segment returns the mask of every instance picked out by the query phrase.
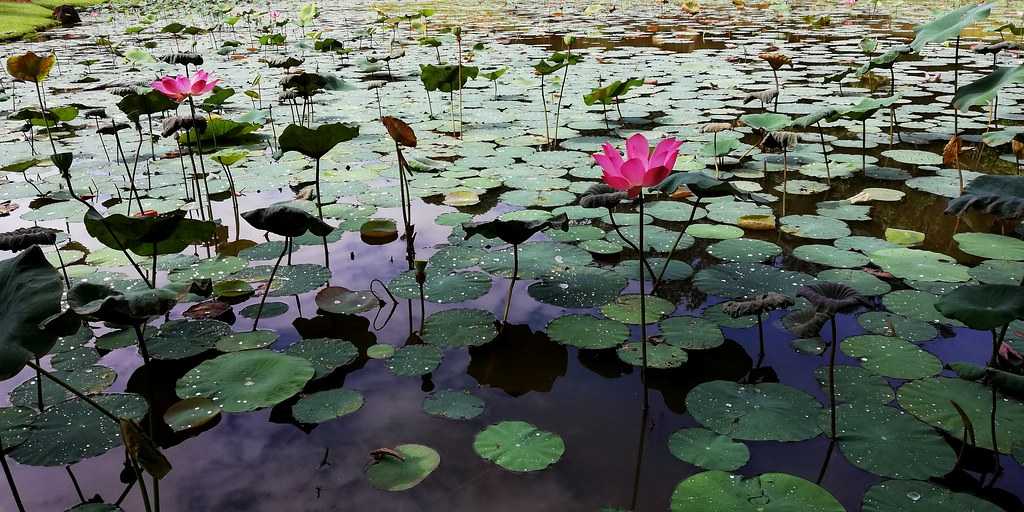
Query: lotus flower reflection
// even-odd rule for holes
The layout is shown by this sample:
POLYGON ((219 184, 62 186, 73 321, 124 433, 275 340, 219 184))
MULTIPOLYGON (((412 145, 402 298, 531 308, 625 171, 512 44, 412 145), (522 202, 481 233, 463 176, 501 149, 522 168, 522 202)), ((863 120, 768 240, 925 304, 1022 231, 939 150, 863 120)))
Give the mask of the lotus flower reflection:
POLYGON ((604 182, 615 189, 628 192, 630 197, 636 197, 643 187, 651 187, 657 185, 666 178, 673 168, 682 142, 672 138, 667 138, 660 141, 651 154, 648 141, 643 135, 638 133, 630 137, 626 142, 626 160, 609 142, 603 145, 603 153, 597 153, 593 155, 594 160, 602 167, 604 182))
POLYGON ((212 91, 220 81, 219 79, 212 79, 206 71, 198 70, 193 76, 179 75, 177 77, 167 76, 151 83, 151 87, 155 90, 163 94, 173 101, 180 102, 189 97, 199 97, 207 94, 212 91))

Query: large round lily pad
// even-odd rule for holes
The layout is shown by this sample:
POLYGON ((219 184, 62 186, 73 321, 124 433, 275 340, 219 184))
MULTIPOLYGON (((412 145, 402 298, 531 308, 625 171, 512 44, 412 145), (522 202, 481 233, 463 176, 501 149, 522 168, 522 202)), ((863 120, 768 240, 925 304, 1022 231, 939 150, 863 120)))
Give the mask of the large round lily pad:
POLYGON ((928 482, 912 480, 887 480, 874 485, 865 493, 861 512, 1003 512, 1002 508, 966 493, 954 492, 928 482))
MULTIPOLYGON (((647 368, 666 369, 679 367, 688 361, 688 356, 685 350, 679 347, 665 343, 657 343, 647 342, 647 368)), ((639 367, 643 365, 643 351, 644 345, 638 341, 624 344, 616 350, 619 359, 628 364, 639 367)))
POLYGON ((725 340, 720 328, 715 322, 704 318, 687 316, 680 316, 666 319, 660 323, 661 333, 667 343, 687 350, 700 349, 709 349, 717 347, 723 344, 725 340))
POLYGON ((858 359, 863 367, 873 373, 886 377, 904 379, 918 379, 938 374, 942 369, 942 362, 930 353, 909 342, 897 337, 874 335, 858 335, 841 340, 840 348, 844 354, 858 359))
POLYGON ((590 315, 581 314, 561 316, 548 323, 546 330, 548 335, 552 340, 562 344, 591 349, 602 349, 616 347, 629 337, 629 327, 623 323, 613 320, 597 318, 590 315))
POLYGON ((483 400, 465 390, 441 390, 433 393, 426 398, 423 403, 423 408, 425 412, 432 415, 451 419, 464 420, 475 418, 483 412, 485 405, 483 400))
MULTIPOLYGON (((100 455, 121 444, 119 425, 81 399, 72 399, 49 407, 33 421, 31 432, 23 442, 10 453, 11 457, 22 464, 37 466, 60 466, 73 464, 81 460, 100 455)), ((147 404, 143 396, 132 394, 95 395, 91 398, 117 416, 138 421, 146 414, 147 404)))
POLYGON ((951 257, 936 252, 904 248, 891 248, 874 251, 869 255, 871 262, 898 278, 921 281, 965 282, 971 279, 966 267, 960 265, 951 257))
POLYGON ((658 321, 676 309, 674 304, 662 298, 649 295, 645 296, 643 316, 641 318, 641 296, 637 294, 621 295, 613 302, 602 307, 601 312, 610 319, 627 324, 638 325, 642 323, 650 324, 658 321))
POLYGON ((694 278, 694 283, 703 293, 729 298, 738 298, 773 292, 794 297, 799 287, 817 282, 814 277, 800 272, 782 270, 771 266, 754 263, 729 263, 708 267, 698 272, 694 278))
MULTIPOLYGON (((977 382, 953 378, 936 377, 911 382, 899 387, 897 394, 899 404, 907 411, 926 423, 941 429, 958 438, 962 437, 964 427, 960 415, 950 402, 954 401, 964 410, 974 427, 977 447, 991 450, 993 446, 990 430, 991 389, 977 382)), ((1010 453, 1013 446, 1024 442, 1024 404, 1017 400, 1004 396, 998 403, 996 417, 998 446, 1000 453, 1010 453)))
POLYGON ((350 414, 361 408, 364 402, 363 396, 358 392, 343 388, 320 391, 300 398, 292 407, 293 418, 300 423, 311 424, 320 423, 350 414))
POLYGON ((393 356, 387 360, 387 367, 397 376, 417 376, 424 375, 433 371, 439 366, 443 355, 440 349, 432 345, 410 345, 398 349, 393 356))
POLYGON ((817 423, 822 408, 816 399, 802 391, 779 383, 765 383, 754 385, 746 385, 728 381, 717 380, 703 383, 691 390, 686 399, 687 408, 691 415, 707 428, 736 439, 749 440, 799 441, 814 437, 822 433, 817 423))
POLYGON ((367 477, 371 485, 377 489, 389 491, 401 491, 409 489, 420 483, 440 465, 440 457, 436 450, 424 445, 414 444, 404 444, 395 447, 394 451, 401 455, 401 458, 385 455, 374 461, 367 469, 367 477))
POLYGON ((564 441, 556 434, 540 430, 535 426, 523 421, 504 421, 488 427, 475 436, 473 447, 477 454, 507 470, 517 472, 525 472, 541 470, 557 462, 565 451, 564 441))
POLYGON ((703 428, 685 428, 675 432, 669 437, 668 446, 671 453, 681 460, 708 470, 733 471, 745 465, 749 458, 749 450, 745 444, 735 441, 730 438, 703 428))
POLYGON ((288 354, 304 358, 312 364, 315 371, 315 378, 320 378, 329 374, 338 368, 352 362, 359 354, 358 348, 349 341, 329 338, 311 338, 302 340, 291 345, 284 352, 288 354))
POLYGON ((476 309, 450 309, 431 314, 425 321, 421 337, 428 343, 442 347, 454 347, 477 346, 487 343, 494 339, 497 334, 495 315, 487 311, 476 309))
POLYGON ((612 302, 626 285, 626 279, 614 271, 588 266, 570 268, 550 273, 528 287, 528 294, 535 299, 544 303, 566 308, 585 308, 601 306, 612 302))
POLYGON ((691 476, 677 485, 672 495, 670 508, 671 512, 716 511, 743 512, 846 512, 844 508, 829 492, 813 483, 796 476, 783 473, 767 473, 748 478, 720 471, 708 471, 691 476))
POLYGON ((177 381, 176 394, 182 398, 205 396, 215 401, 225 412, 244 412, 275 405, 295 395, 315 374, 314 366, 305 358, 264 350, 251 350, 225 354, 199 364, 177 381))
MULTIPOLYGON (((429 302, 445 304, 461 302, 478 298, 486 294, 491 289, 491 279, 486 273, 474 271, 464 271, 460 272, 444 269, 432 269, 428 267, 427 278, 424 284, 424 299, 429 302)), ((419 299, 419 287, 415 279, 415 270, 410 270, 400 274, 389 283, 389 287, 396 296, 407 299, 419 299)))
POLYGON ((886 405, 863 402, 844 404, 837 407, 838 442, 840 450, 851 464, 867 471, 884 477, 902 479, 924 479, 946 475, 953 467, 956 460, 956 453, 937 431, 898 409, 886 405))

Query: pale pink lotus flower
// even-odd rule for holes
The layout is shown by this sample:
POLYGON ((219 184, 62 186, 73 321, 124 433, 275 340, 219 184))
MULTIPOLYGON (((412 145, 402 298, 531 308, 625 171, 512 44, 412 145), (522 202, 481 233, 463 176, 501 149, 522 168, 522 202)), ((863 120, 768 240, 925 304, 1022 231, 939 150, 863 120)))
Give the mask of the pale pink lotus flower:
POLYGON ((173 101, 180 102, 189 97, 199 97, 211 92, 220 81, 220 79, 212 79, 208 73, 202 70, 198 70, 193 76, 179 75, 176 77, 166 76, 150 84, 153 89, 163 94, 173 101))
POLYGON ((281 15, 280 11, 276 10, 270 10, 268 14, 271 19, 271 20, 276 22, 280 17, 281 15))
POLYGON ((854 6, 857 2, 859 0, 841 0, 841 3, 849 7, 850 7, 854 6))
POLYGON ((636 197, 643 187, 651 187, 657 185, 667 177, 674 167, 682 141, 678 141, 674 138, 667 138, 660 141, 652 153, 647 139, 642 134, 638 133, 629 138, 626 143, 626 161, 622 156, 609 142, 602 145, 603 153, 593 154, 593 158, 602 168, 604 182, 615 189, 628 192, 630 197, 636 197))

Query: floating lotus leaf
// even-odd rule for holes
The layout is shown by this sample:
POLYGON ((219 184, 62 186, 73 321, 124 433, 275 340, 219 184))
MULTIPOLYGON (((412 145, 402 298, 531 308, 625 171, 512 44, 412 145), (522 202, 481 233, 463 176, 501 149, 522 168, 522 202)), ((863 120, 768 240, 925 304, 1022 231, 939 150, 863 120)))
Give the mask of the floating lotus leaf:
POLYGON ((453 347, 478 346, 489 342, 494 339, 497 333, 495 316, 490 312, 477 309, 450 309, 433 313, 425 320, 421 337, 425 342, 441 347, 453 347))
POLYGON ((224 322, 208 319, 204 319, 191 321, 182 319, 177 319, 163 323, 155 334, 146 338, 147 345, 151 356, 156 359, 173 360, 182 359, 201 354, 214 348, 220 339, 232 333, 230 326, 224 322))
POLYGON ((694 278, 694 284, 705 293, 728 298, 736 298, 769 293, 779 293, 790 296, 795 296, 798 289, 802 286, 816 282, 815 278, 804 273, 782 270, 771 266, 752 263, 729 263, 709 267, 698 272, 694 278))
POLYGON ((304 396, 297 401, 292 407, 293 418, 300 423, 309 424, 321 423, 353 413, 362 407, 364 400, 361 394, 352 390, 342 388, 321 391, 304 396))
POLYGON ((754 239, 738 238, 717 242, 707 248, 708 254, 725 261, 740 263, 761 263, 782 254, 782 248, 773 243, 754 239))
POLYGON ((660 329, 666 343, 688 350, 710 349, 722 345, 725 341, 724 336, 716 323, 704 318, 685 316, 679 316, 666 319, 660 323, 660 329))
POLYGON ((645 316, 641 320, 640 295, 629 295, 619 296, 614 302, 607 304, 601 308, 601 312, 610 319, 627 324, 653 323, 670 314, 675 310, 675 305, 667 300, 654 296, 647 296, 645 302, 645 316))
POLYGON ((867 490, 863 498, 862 512, 1002 512, 1002 508, 969 494, 951 491, 928 482, 912 480, 888 480, 876 484, 867 490))
POLYGON ((448 390, 437 391, 429 395, 423 402, 423 409, 427 414, 457 420, 467 420, 477 417, 483 412, 485 405, 483 400, 465 390, 448 390))
POLYGON ((923 321, 904 317, 886 312, 873 311, 862 314, 857 317, 858 322, 867 332, 885 336, 895 336, 913 343, 928 341, 938 336, 938 330, 930 323, 923 321))
POLYGON ((419 376, 433 372, 440 365, 443 355, 440 349, 432 345, 410 345, 398 349, 395 354, 387 360, 387 365, 390 371, 398 376, 419 376))
POLYGON ((241 352, 225 354, 213 359, 202 362, 179 379, 176 386, 176 392, 180 398, 207 397, 215 401, 227 412, 244 412, 275 405, 295 395, 314 375, 314 366, 304 358, 263 350, 250 350, 241 352))
POLYGON ((371 292, 360 290, 355 291, 340 287, 329 286, 319 291, 316 296, 315 301, 319 309, 330 313, 341 314, 355 314, 372 310, 380 305, 380 301, 371 292))
POLYGON ((803 238, 827 240, 842 238, 851 234, 850 230, 846 223, 838 219, 816 215, 790 215, 780 219, 780 230, 788 234, 803 238))
POLYGON ((957 242, 961 251, 975 256, 997 260, 1024 261, 1024 241, 1007 236, 987 233, 960 233, 952 236, 957 242))
MULTIPOLYGON (((677 368, 688 362, 688 354, 682 348, 665 343, 655 343, 647 342, 647 368, 666 369, 677 368)), ((616 352, 620 360, 630 365, 639 367, 644 365, 643 354, 643 344, 639 342, 628 342, 618 348, 616 352)))
POLYGON ((521 421, 504 421, 488 427, 475 436, 473 447, 477 454, 509 471, 522 472, 542 470, 555 463, 561 458, 565 450, 564 443, 559 435, 540 430, 531 424, 521 421))
POLYGON ((562 344, 574 346, 578 348, 601 349, 616 347, 626 340, 629 336, 629 327, 623 323, 613 320, 603 319, 584 314, 578 315, 567 315, 556 318, 548 323, 546 330, 548 335, 552 340, 562 344))
MULTIPOLYGON (((475 271, 457 272, 451 270, 427 267, 427 278, 424 284, 424 299, 429 302, 445 304, 461 302, 478 298, 486 294, 491 288, 491 279, 487 274, 475 271)), ((399 275, 389 283, 389 287, 396 296, 407 299, 419 299, 419 288, 415 278, 415 270, 409 270, 399 275)))
POLYGON ((885 405, 860 402, 840 405, 837 409, 838 433, 838 448, 852 465, 884 477, 900 479, 925 479, 944 475, 951 471, 956 461, 956 453, 939 433, 932 428, 895 408, 885 405))
POLYGON ((417 485, 433 472, 440 465, 440 455, 433 449, 424 445, 412 444, 405 444, 394 447, 394 451, 400 455, 401 459, 390 456, 385 456, 375 460, 367 469, 367 476, 371 485, 377 489, 391 491, 401 491, 409 489, 417 485))
POLYGON ((731 471, 738 469, 747 463, 749 459, 749 450, 745 444, 735 441, 730 438, 703 428, 686 428, 674 432, 669 438, 668 443, 669 451, 679 459, 699 467, 710 470, 731 471))
POLYGON ((285 350, 286 354, 302 357, 311 363, 315 371, 315 378, 320 378, 329 374, 338 368, 347 365, 356 359, 359 354, 358 348, 349 341, 329 338, 311 338, 301 340, 291 345, 285 350))
POLYGON ((601 306, 612 302, 626 285, 626 279, 611 270, 585 266, 583 267, 573 267, 552 272, 529 286, 528 291, 529 295, 540 302, 566 308, 585 308, 601 306))
POLYGON ((942 369, 942 363, 935 356, 900 338, 875 335, 859 335, 844 339, 840 346, 843 353, 860 360, 862 366, 873 373, 886 377, 912 380, 937 375, 942 369))
POLYGON ((700 384, 687 394, 686 405, 691 415, 707 428, 736 439, 747 440, 800 441, 820 435, 821 431, 817 423, 821 410, 820 404, 811 396, 797 389, 777 383, 766 383, 754 385, 746 385, 718 380, 700 384))
MULTIPOLYGON (((55 376, 63 380, 82 393, 91 395, 105 391, 116 381, 117 373, 113 369, 103 366, 92 365, 73 371, 65 370, 50 372, 55 376)), ((17 406, 38 407, 37 395, 38 389, 37 377, 33 377, 13 389, 10 394, 11 403, 17 406)), ((75 396, 61 386, 49 379, 43 377, 42 384, 43 404, 50 404, 65 401, 75 396)))
POLYGON ((839 249, 832 246, 824 245, 810 244, 800 246, 793 250, 793 257, 807 262, 835 268, 853 268, 865 266, 869 261, 867 257, 855 252, 839 249))
MULTIPOLYGON (((9 454, 12 458, 22 464, 36 466, 60 466, 69 465, 85 459, 101 455, 121 444, 120 426, 81 399, 73 399, 50 406, 33 420, 31 433, 24 442, 9 454)), ((93 395, 92 399, 119 417, 139 421, 146 414, 147 406, 145 399, 139 395, 130 394, 93 395)))
POLYGON ((256 330, 243 332, 233 333, 220 338, 215 345, 217 349, 222 352, 232 352, 264 348, 269 346, 275 342, 278 338, 278 334, 274 331, 270 330, 256 330))
POLYGON ((827 491, 813 483, 793 475, 782 473, 767 473, 748 478, 720 471, 707 471, 690 477, 679 483, 672 495, 670 507, 671 512, 688 512, 692 510, 717 510, 735 512, 786 512, 798 510, 802 512, 845 512, 845 508, 827 491))
POLYGON ((14 55, 7 58, 6 65, 7 70, 10 75, 17 80, 36 83, 40 83, 46 80, 52 68, 56 62, 56 57, 55 52, 45 56, 40 56, 31 51, 24 54, 14 55))
MULTIPOLYGON (((992 393, 991 389, 979 383, 956 378, 935 377, 906 383, 897 390, 898 402, 905 410, 926 423, 945 431, 955 438, 962 437, 964 427, 960 415, 950 402, 954 401, 962 408, 975 428, 976 443, 977 447, 991 450, 993 446, 989 427, 990 421, 992 393)), ((998 446, 1000 453, 1010 453, 1012 447, 1024 441, 1024 404, 1016 400, 1004 397, 998 404, 996 415, 998 446)))
POLYGON ((898 278, 922 281, 963 282, 971 280, 966 268, 958 264, 954 258, 935 252, 913 249, 899 248, 877 250, 869 255, 871 262, 898 278))
POLYGON ((217 402, 205 397, 194 397, 178 401, 167 408, 163 416, 164 421, 173 431, 178 432, 201 427, 218 417, 221 413, 221 409, 217 402))

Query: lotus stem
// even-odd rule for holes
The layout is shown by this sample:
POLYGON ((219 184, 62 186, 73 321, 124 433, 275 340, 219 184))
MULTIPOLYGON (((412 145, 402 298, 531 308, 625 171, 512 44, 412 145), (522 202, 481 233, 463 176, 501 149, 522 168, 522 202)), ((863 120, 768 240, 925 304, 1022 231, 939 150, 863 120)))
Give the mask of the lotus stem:
POLYGON ((518 276, 518 268, 519 264, 518 253, 518 244, 512 244, 513 248, 513 272, 509 287, 502 321, 503 325, 507 324, 512 300, 513 292, 518 276))
MULTIPOLYGON (((640 252, 639 247, 625 236, 621 231, 619 226, 616 222, 614 218, 614 214, 611 208, 608 208, 609 215, 609 219, 613 227, 613 228, 623 241, 635 251, 640 252)), ((649 265, 644 262, 648 269, 648 272, 652 275, 654 274, 653 270, 649 265)))
POLYGON ((862 122, 862 173, 866 173, 866 118, 862 122))
POLYGON ((22 501, 14 478, 7 461, 6 455, 6 451, 2 443, 2 439, 0 439, 0 465, 2 465, 3 470, 14 500, 18 508, 19 512, 25 512, 26 509, 22 501))
POLYGON ((771 67, 777 92, 774 99, 774 111, 778 113, 778 108, 779 98, 781 95, 781 88, 778 76, 776 69, 773 67, 771 67))
MULTIPOLYGON (((997 436, 997 388, 994 382, 990 382, 991 389, 990 433, 992 440, 993 455, 996 469, 1000 467, 999 454, 997 436)), ((998 336, 995 330, 992 331, 993 337, 993 345, 990 366, 995 368, 998 363, 998 351, 1003 342, 1008 328, 1008 323, 1001 328, 998 336)))
POLYGON ((829 373, 830 419, 831 440, 835 440, 837 436, 837 411, 836 402, 837 400, 835 386, 835 365, 837 348, 839 341, 837 338, 837 328, 835 316, 832 316, 831 321, 832 344, 830 348, 829 373))
POLYGON ((65 469, 69 477, 72 482, 76 492, 76 493, 83 504, 86 500, 80 485, 75 475, 72 470, 70 465, 66 465, 65 469))
POLYGON ((560 85, 559 96, 557 100, 555 116, 554 139, 550 141, 550 150, 554 150, 558 140, 558 135, 560 111, 564 90, 565 84, 567 80, 568 72, 571 60, 571 44, 567 50, 568 57, 567 58, 562 81, 560 85))
POLYGON ((320 185, 320 158, 315 158, 315 180, 316 202, 315 202, 317 209, 319 218, 322 220, 323 218, 322 207, 322 199, 320 185))
MULTIPOLYGON (((212 221, 213 217, 212 206, 209 197, 209 190, 206 176, 205 165, 203 159, 203 154, 201 136, 197 127, 192 127, 196 135, 195 139, 196 149, 198 153, 200 168, 202 174, 206 195, 207 193, 207 206, 209 217, 212 221)), ((196 115, 196 111, 193 98, 188 96, 191 115, 193 120, 193 125, 196 115)))
POLYGON ((53 245, 59 261, 63 275, 66 286, 70 289, 71 285, 68 274, 67 273, 66 266, 64 262, 55 238, 53 245))
POLYGON ((639 266, 640 310, 641 351, 642 359, 641 378, 644 389, 644 396, 643 409, 647 411, 649 404, 647 386, 647 379, 646 372, 648 364, 647 341, 646 305, 645 286, 645 269, 646 261, 645 256, 644 233, 644 194, 642 188, 639 195, 639 232, 638 239, 640 264, 639 266))
POLYGON ((783 162, 784 166, 783 173, 783 185, 782 216, 785 217, 786 215, 786 210, 788 191, 788 152, 786 149, 785 144, 783 147, 783 162))
POLYGON ((826 142, 824 136, 823 130, 819 121, 817 125, 818 130, 821 143, 823 156, 826 168, 827 182, 830 186, 831 182, 831 178, 829 158, 829 154, 827 148, 826 142))
POLYGON ((820 485, 825 475, 831 459, 832 454, 835 448, 836 440, 832 438, 829 443, 825 458, 816 480, 816 484, 820 485))
MULTIPOLYGON (((683 237, 693 221, 700 201, 700 196, 695 194, 694 197, 697 199, 693 205, 691 205, 691 212, 689 217, 673 244, 666 258, 664 265, 653 283, 651 293, 654 293, 662 283, 669 264, 683 237)), ((643 220, 642 215, 641 217, 641 223, 643 220)))
POLYGON ((258 307, 252 330, 254 332, 257 330, 258 324, 265 302, 270 291, 273 279, 283 258, 289 249, 290 237, 286 237, 285 248, 284 248, 273 266, 258 307))
POLYGON ((45 105, 41 89, 41 86, 39 82, 34 82, 41 111, 42 111, 43 123, 54 155, 57 154, 55 143, 50 128, 50 121, 48 118, 48 111, 45 105))
MULTIPOLYGON (((42 377, 40 372, 37 368, 36 378, 37 404, 41 414, 45 409, 42 385, 42 377)), ((40 366, 40 361, 39 357, 35 357, 36 366, 40 366)))
POLYGON ((550 137, 548 119, 548 113, 546 105, 546 98, 544 90, 544 75, 540 75, 540 89, 542 100, 542 105, 544 113, 545 134, 546 141, 549 145, 551 141, 550 137))

